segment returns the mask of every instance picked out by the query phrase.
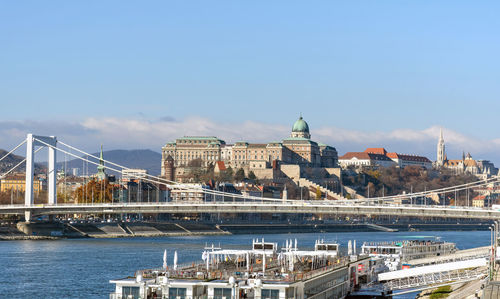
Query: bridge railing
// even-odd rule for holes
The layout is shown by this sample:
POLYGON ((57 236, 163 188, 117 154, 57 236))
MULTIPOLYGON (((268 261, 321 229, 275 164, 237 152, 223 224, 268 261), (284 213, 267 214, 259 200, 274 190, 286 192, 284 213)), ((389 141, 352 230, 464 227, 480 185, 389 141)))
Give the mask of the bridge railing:
POLYGON ((183 205, 241 205, 250 206, 254 205, 285 206, 289 205, 300 206, 313 206, 336 207, 375 207, 386 208, 425 209, 445 209, 455 211, 492 211, 499 212, 497 209, 465 206, 453 206, 431 205, 399 204, 387 204, 389 203, 378 204, 342 201, 316 200, 286 200, 266 201, 254 200, 242 201, 238 200, 232 201, 228 200, 220 201, 188 200, 173 200, 175 201, 145 202, 121 202, 117 201, 104 203, 100 202, 70 203, 59 203, 52 205, 44 203, 31 205, 19 204, 0 205, 1 208, 39 208, 60 206, 62 207, 95 206, 154 206, 183 205))

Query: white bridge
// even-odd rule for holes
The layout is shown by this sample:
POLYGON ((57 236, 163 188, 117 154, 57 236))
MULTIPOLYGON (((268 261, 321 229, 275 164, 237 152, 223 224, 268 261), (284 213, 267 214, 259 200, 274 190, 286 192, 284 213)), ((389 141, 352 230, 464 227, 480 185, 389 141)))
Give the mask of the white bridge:
MULTIPOLYGON (((26 143, 26 188, 24 205, 0 205, 0 214, 10 214, 25 215, 25 219, 29 221, 33 215, 84 214, 159 213, 298 213, 321 214, 354 215, 387 215, 417 217, 452 218, 468 218, 490 220, 500 219, 500 210, 459 206, 429 205, 405 205, 395 203, 403 199, 425 197, 457 192, 499 181, 497 176, 486 180, 445 188, 401 195, 389 196, 357 200, 314 200, 308 201, 270 198, 250 196, 192 187, 150 175, 139 179, 159 185, 164 185, 168 188, 200 193, 204 195, 205 200, 197 200, 158 202, 78 204, 62 204, 57 202, 55 166, 57 151, 91 164, 100 165, 94 161, 89 160, 88 156, 98 160, 99 158, 62 142, 53 136, 37 136, 29 133, 26 139, 3 157, 0 161, 26 143), (34 204, 33 195, 34 154, 45 146, 49 149, 48 170, 48 204, 34 204), (57 146, 64 145, 64 149, 57 146)), ((105 160, 108 169, 118 172, 129 168, 105 160)), ((20 165, 23 161, 0 176, 4 176, 20 165)))
POLYGON ((34 215, 46 215, 69 214, 110 214, 133 213, 261 213, 299 213, 345 215, 390 215, 406 217, 468 218, 489 220, 500 219, 500 212, 486 209, 460 208, 455 208, 435 206, 377 205, 364 205, 359 203, 319 201, 306 201, 290 200, 284 201, 280 200, 275 201, 248 199, 248 201, 220 202, 186 202, 120 203, 76 204, 58 204, 52 205, 48 204, 18 205, 0 205, 0 214, 12 214, 21 215, 27 212, 34 215))

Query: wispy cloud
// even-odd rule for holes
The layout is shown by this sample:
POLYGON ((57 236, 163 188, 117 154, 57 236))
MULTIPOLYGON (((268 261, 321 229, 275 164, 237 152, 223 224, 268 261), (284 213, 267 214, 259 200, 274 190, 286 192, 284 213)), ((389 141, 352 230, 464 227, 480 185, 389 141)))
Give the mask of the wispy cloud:
MULTIPOLYGON (((291 125, 264 123, 252 121, 232 122, 215 121, 204 117, 190 117, 178 120, 172 117, 166 116, 156 120, 149 120, 142 118, 119 118, 115 117, 97 118, 88 118, 81 121, 32 121, 0 122, 0 147, 8 149, 20 142, 28 132, 43 135, 55 135, 61 140, 85 150, 96 151, 102 142, 107 149, 121 148, 125 149, 146 148, 159 151, 165 143, 181 136, 192 135, 207 135, 216 136, 229 143, 241 140, 252 142, 265 142, 281 140, 290 134, 291 125)), ((379 131, 358 131, 335 127, 312 128, 311 134, 313 139, 336 147, 340 154, 350 151, 361 151, 368 147, 384 147, 390 151, 425 155, 434 160, 440 127, 433 126, 422 130, 399 128, 389 132, 379 131)), ((459 156, 463 150, 471 152, 474 157, 500 161, 500 138, 489 140, 481 140, 447 128, 443 128, 447 149, 450 157, 459 156)))

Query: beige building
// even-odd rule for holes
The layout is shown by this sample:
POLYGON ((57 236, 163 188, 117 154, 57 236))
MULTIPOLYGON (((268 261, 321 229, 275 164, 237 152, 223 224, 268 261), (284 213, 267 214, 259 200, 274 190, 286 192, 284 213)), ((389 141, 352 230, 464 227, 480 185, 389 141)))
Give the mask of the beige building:
MULTIPOLYGON (((13 175, 9 175, 2 178, 1 177, 0 184, 0 191, 3 192, 12 191, 10 190, 16 191, 20 191, 24 192, 25 191, 26 183, 25 185, 26 178, 24 174, 15 174, 13 175)), ((34 179, 33 182, 33 189, 34 193, 38 194, 42 189, 42 181, 39 179, 34 179)))
POLYGON ((165 176, 164 162, 170 155, 174 161, 174 167, 189 166, 190 162, 197 160, 201 162, 201 166, 207 166, 210 164, 215 164, 215 162, 221 160, 221 149, 225 144, 225 142, 215 137, 211 136, 206 137, 202 136, 197 137, 195 136, 188 136, 179 138, 174 142, 167 143, 162 149, 162 169, 161 174, 165 176))
MULTIPOLYGON (((307 122, 301 116, 293 125, 291 135, 281 142, 257 143, 251 143, 244 141, 237 142, 228 146, 224 141, 214 137, 187 137, 179 138, 174 142, 167 143, 162 149, 162 175, 165 177, 169 155, 174 160, 175 174, 181 175, 186 172, 182 169, 186 167, 215 165, 217 161, 223 161, 226 167, 230 167, 234 169, 243 168, 247 170, 270 170, 275 163, 300 165, 307 167, 323 167, 328 168, 337 167, 337 152, 335 148, 324 144, 319 144, 312 140, 307 122)), ((267 176, 268 171, 261 172, 267 176)))

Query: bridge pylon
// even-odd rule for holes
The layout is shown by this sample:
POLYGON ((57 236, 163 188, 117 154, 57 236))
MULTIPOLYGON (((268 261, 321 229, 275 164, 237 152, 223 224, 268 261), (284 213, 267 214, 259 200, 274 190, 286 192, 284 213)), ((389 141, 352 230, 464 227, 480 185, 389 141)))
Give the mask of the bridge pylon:
MULTIPOLYGON (((48 186, 48 205, 57 205, 56 178, 56 154, 57 138, 54 136, 40 136, 31 134, 27 134, 26 145, 26 169, 25 192, 25 206, 30 207, 34 204, 34 192, 33 188, 34 172, 34 164, 35 146, 48 146, 48 176, 47 180, 48 186)), ((25 221, 31 221, 31 212, 27 211, 25 214, 25 221)))

